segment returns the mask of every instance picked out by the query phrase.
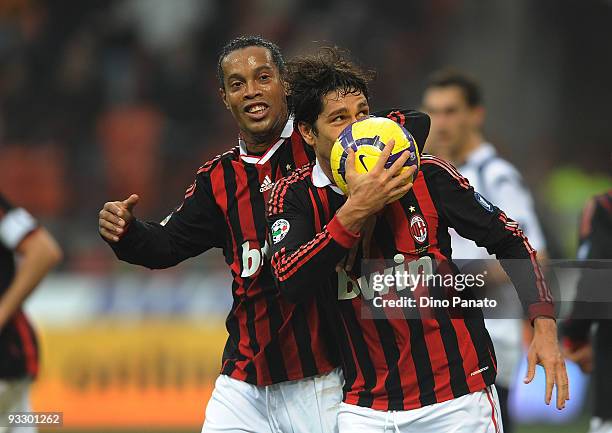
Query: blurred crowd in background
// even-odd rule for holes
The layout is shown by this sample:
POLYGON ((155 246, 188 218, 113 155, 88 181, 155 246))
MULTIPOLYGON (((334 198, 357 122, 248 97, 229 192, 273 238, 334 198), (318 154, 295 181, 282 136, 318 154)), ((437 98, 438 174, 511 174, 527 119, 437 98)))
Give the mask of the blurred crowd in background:
POLYGON ((378 80, 372 84, 374 108, 418 107, 426 77, 432 70, 452 63, 481 81, 488 116, 485 130, 489 139, 520 169, 536 195, 552 258, 572 256, 577 215, 586 198, 610 185, 612 131, 606 114, 612 95, 610 49, 612 38, 612 2, 601 0, 530 1, 446 0, 391 2, 268 0, 95 0, 81 1, 1 0, 0 5, 0 186, 9 198, 33 211, 57 235, 66 250, 65 270, 101 272, 118 265, 97 234, 97 212, 105 201, 126 198, 131 192, 142 195, 138 215, 160 220, 178 203, 200 163, 236 144, 237 131, 230 115, 219 101, 216 65, 218 50, 229 39, 240 34, 260 34, 279 43, 287 58, 332 43, 349 49, 360 63, 378 71, 378 80))
MULTIPOLYGON (((217 373, 226 332, 223 319, 232 303, 228 270, 219 252, 207 254, 167 271, 149 272, 119 262, 98 235, 98 212, 105 202, 140 194, 137 217, 161 221, 179 203, 200 164, 237 144, 237 126, 220 100, 216 74, 218 50, 232 37, 254 33, 277 42, 287 58, 333 44, 350 50, 359 63, 378 72, 370 95, 374 110, 394 107, 419 108, 427 77, 436 69, 451 65, 473 76, 481 85, 486 110, 485 137, 520 171, 534 195, 550 258, 573 258, 576 254, 578 216, 587 199, 612 187, 612 129, 609 118, 612 95, 612 0, 418 0, 387 2, 303 0, 0 0, 0 190, 10 201, 31 211, 61 243, 66 259, 27 302, 28 312, 39 329, 42 343, 42 369, 33 392, 33 405, 39 410, 63 410, 71 427, 165 426, 199 428, 205 402, 217 373)), ((587 382, 573 365, 572 392, 575 409, 545 414, 539 392, 544 383, 516 388, 514 414, 524 422, 543 421, 562 424, 579 414, 587 382)))

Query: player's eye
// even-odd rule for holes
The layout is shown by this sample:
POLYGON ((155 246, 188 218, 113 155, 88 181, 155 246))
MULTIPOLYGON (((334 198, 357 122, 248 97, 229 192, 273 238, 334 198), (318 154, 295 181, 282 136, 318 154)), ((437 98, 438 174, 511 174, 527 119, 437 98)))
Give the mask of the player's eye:
POLYGON ((234 81, 230 83, 230 87, 232 90, 236 90, 240 88, 242 84, 242 82, 238 81, 234 81))
POLYGON ((444 112, 446 115, 450 115, 454 114, 458 112, 458 109, 455 107, 451 107, 444 110, 444 112))
POLYGON ((260 80, 263 81, 267 81, 272 78, 271 77, 269 74, 264 74, 260 75, 260 80))

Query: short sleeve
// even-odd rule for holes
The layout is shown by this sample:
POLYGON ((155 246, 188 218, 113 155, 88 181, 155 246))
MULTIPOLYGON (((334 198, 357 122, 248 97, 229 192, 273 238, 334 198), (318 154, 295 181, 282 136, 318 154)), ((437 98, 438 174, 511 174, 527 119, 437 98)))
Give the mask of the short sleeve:
POLYGON ((22 208, 12 206, 4 197, 0 196, 0 243, 10 250, 14 250, 28 234, 37 228, 38 224, 31 214, 22 208))

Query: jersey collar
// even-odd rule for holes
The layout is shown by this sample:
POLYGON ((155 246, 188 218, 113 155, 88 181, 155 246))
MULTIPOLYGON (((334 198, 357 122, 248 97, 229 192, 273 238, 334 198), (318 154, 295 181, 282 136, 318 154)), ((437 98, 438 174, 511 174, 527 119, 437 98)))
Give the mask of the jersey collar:
POLYGON ((314 186, 318 188, 323 188, 329 186, 335 192, 339 194, 344 195, 341 189, 334 185, 324 172, 321 167, 318 158, 317 158, 311 174, 311 178, 314 186))
POLYGON ((248 152, 246 142, 239 136, 239 145, 241 158, 244 162, 254 164, 265 164, 280 147, 284 141, 292 135, 293 131, 293 124, 294 120, 293 116, 290 116, 284 128, 278 141, 267 149, 263 155, 250 155, 248 152))

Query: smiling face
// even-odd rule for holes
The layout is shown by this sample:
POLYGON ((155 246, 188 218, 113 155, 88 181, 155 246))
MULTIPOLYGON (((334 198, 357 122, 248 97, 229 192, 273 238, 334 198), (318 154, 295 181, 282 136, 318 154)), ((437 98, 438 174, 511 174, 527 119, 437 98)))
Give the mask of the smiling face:
POLYGON ((269 145, 279 137, 288 119, 288 113, 285 88, 283 79, 268 49, 258 46, 251 46, 230 52, 221 62, 224 87, 219 90, 224 103, 235 119, 247 144, 258 145, 264 144, 269 145))
POLYGON ((302 121, 298 125, 300 132, 306 142, 313 147, 320 163, 325 173, 332 179, 331 170, 329 161, 332 147, 334 143, 342 131, 350 124, 369 115, 370 111, 367 98, 360 92, 344 93, 336 90, 327 93, 322 99, 322 110, 316 120, 314 125, 309 125, 302 121))

